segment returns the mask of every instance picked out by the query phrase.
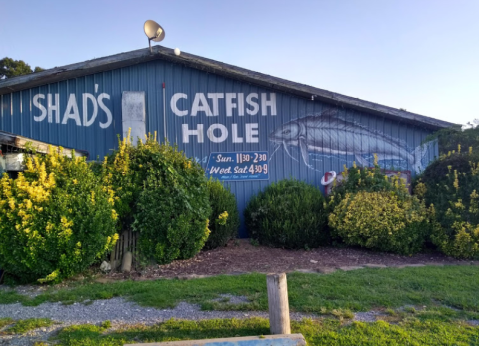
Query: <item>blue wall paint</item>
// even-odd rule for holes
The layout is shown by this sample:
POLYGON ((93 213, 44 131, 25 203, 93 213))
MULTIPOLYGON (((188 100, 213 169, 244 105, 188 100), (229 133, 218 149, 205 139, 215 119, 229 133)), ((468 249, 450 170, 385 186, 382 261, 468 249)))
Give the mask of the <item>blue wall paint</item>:
MULTIPOLYGON (((269 151, 270 181, 228 182, 237 198, 241 212, 253 194, 266 187, 270 182, 292 177, 320 186, 321 177, 329 170, 341 171, 344 164, 350 166, 355 159, 372 160, 372 153, 388 152, 390 156, 402 156, 402 160, 387 159, 380 162, 386 168, 392 166, 403 169, 414 170, 413 163, 404 158, 406 152, 411 152, 421 144, 430 131, 406 123, 306 99, 226 78, 177 64, 158 60, 52 84, 0 96, 0 130, 6 131, 54 144, 89 151, 90 159, 101 158, 117 146, 117 135, 122 133, 121 122, 121 95, 123 91, 146 91, 146 127, 149 132, 157 131, 159 139, 163 137, 163 84, 165 82, 167 130, 167 137, 189 156, 199 159, 205 169, 210 152, 269 151), (203 110, 195 116, 190 115, 196 94, 204 94, 213 112, 213 100, 207 98, 208 93, 228 93, 243 94, 244 98, 253 93, 269 95, 274 92, 276 99, 276 115, 271 115, 271 108, 266 115, 261 115, 261 99, 258 103, 260 108, 258 115, 239 115, 239 104, 228 117, 224 98, 219 100, 219 116, 207 116, 203 110), (100 123, 106 124, 109 115, 100 107, 95 121, 88 127, 77 125, 75 119, 68 119, 67 124, 62 124, 70 95, 75 95, 80 120, 83 126, 83 94, 89 93, 98 102, 99 95, 105 93, 109 98, 103 98, 103 105, 113 114, 109 128, 101 128, 100 123), (269 136, 274 131, 282 128, 294 119, 301 119, 288 125, 290 130, 299 126, 302 140, 293 140, 286 146, 294 159, 290 157, 282 146, 273 154, 275 147, 269 136), (43 114, 34 104, 33 99, 38 93, 46 96, 38 101, 47 108, 48 94, 58 94, 60 103, 60 123, 56 123, 56 113, 52 111, 52 122, 48 122, 48 113, 42 121, 34 121, 43 114), (234 123, 238 126, 240 136, 245 140, 245 128, 248 123, 258 124, 258 143, 233 143, 231 130, 234 123), (213 124, 223 124, 229 131, 228 139, 220 143, 211 142, 207 136, 207 129, 213 124), (203 124, 204 143, 197 143, 196 137, 190 135, 190 143, 182 143, 182 124, 188 124, 189 129, 196 129, 199 124, 203 124), (169 102, 176 93, 186 94, 188 99, 179 99, 176 105, 181 110, 188 110, 190 114, 183 116, 175 115, 169 102), (306 161, 301 155, 300 141, 310 146, 306 161), (320 152, 318 147, 344 152, 340 154, 320 152), (326 118, 324 111, 335 110, 334 118, 326 118), (317 116, 312 121, 306 122, 307 116, 317 116)), ((434 144, 425 154, 424 165, 437 155, 437 148, 434 144)), ((88 99, 88 120, 93 113, 93 102, 88 99)), ((74 107, 69 113, 75 113, 74 107)))

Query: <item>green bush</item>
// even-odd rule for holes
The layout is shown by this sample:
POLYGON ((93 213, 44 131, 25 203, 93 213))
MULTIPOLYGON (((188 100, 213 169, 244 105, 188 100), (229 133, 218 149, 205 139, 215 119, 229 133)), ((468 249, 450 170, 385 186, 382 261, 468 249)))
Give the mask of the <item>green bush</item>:
POLYGON ((0 266, 13 280, 23 282, 57 282, 84 270, 110 250, 119 236, 115 233, 117 215, 113 207, 115 195, 108 185, 103 185, 90 169, 83 158, 67 157, 51 150, 48 155, 30 157, 26 158, 26 170, 24 174, 20 173, 16 180, 9 179, 6 173, 0 181, 0 266))
POLYGON ((386 191, 372 192, 360 191, 355 193, 347 193, 344 197, 329 215, 329 225, 344 242, 349 245, 356 245, 377 250, 409 255, 421 250, 429 233, 430 225, 425 206, 415 197, 400 198, 392 192, 386 191))
POLYGON ((140 140, 136 148, 131 145, 128 137, 121 142, 118 150, 105 160, 103 171, 104 181, 114 187, 119 197, 115 206, 120 216, 123 229, 131 228, 139 233, 139 249, 140 255, 148 259, 153 258, 159 263, 168 263, 176 259, 190 258, 201 250, 209 234, 208 226, 211 209, 209 203, 206 177, 200 165, 185 157, 183 153, 167 144, 159 144, 156 139, 149 136, 143 144, 140 140))
POLYGON ((210 234, 207 240, 204 249, 210 249, 225 246, 229 240, 237 236, 238 229, 240 224, 239 214, 236 199, 229 189, 225 188, 221 182, 217 180, 210 179, 208 182, 208 186, 209 198, 212 211, 210 218, 210 234))
POLYGON ((324 209, 324 199, 319 189, 304 182, 293 180, 282 180, 269 186, 262 192, 252 198, 244 212, 246 223, 250 237, 258 240, 260 244, 277 247, 294 249, 303 248, 313 248, 325 244, 330 240, 325 228, 326 222, 326 213, 324 209))
POLYGON ((352 167, 348 168, 344 165, 343 178, 344 178, 338 186, 334 185, 331 193, 328 198, 329 211, 332 211, 337 204, 348 194, 353 194, 359 191, 373 192, 388 191, 402 198, 404 198, 409 195, 405 182, 401 180, 400 176, 389 177, 382 173, 381 169, 377 164, 377 156, 375 156, 375 164, 373 168, 363 167, 357 167, 355 163, 352 167))
POLYGON ((428 166, 423 174, 417 182, 414 190, 417 195, 425 200, 426 204, 434 208, 436 222, 431 238, 434 244, 447 255, 459 258, 473 258, 479 256, 479 155, 473 152, 472 148, 465 153, 459 147, 457 152, 442 156, 428 166))

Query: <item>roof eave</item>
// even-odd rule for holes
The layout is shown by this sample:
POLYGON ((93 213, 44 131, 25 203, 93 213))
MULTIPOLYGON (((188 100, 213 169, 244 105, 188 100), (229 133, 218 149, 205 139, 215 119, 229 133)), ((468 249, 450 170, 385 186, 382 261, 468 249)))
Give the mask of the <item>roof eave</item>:
POLYGON ((61 147, 40 141, 35 140, 25 137, 13 134, 8 132, 0 131, 0 144, 26 150, 30 149, 34 149, 36 152, 45 154, 49 152, 49 146, 55 151, 61 152, 65 155, 70 157, 73 151, 74 151, 76 157, 87 157, 88 159, 89 153, 82 150, 77 150, 66 148, 59 149, 61 147))
POLYGON ((173 50, 159 45, 152 47, 152 52, 148 49, 142 49, 55 68, 40 72, 8 79, 0 82, 0 95, 6 94, 65 80, 133 65, 159 59, 181 64, 186 66, 253 84, 297 95, 302 98, 320 100, 334 105, 343 106, 371 113, 391 119, 403 121, 420 126, 436 130, 458 125, 452 123, 410 112, 363 100, 275 77, 183 52, 179 56, 175 55, 173 50))

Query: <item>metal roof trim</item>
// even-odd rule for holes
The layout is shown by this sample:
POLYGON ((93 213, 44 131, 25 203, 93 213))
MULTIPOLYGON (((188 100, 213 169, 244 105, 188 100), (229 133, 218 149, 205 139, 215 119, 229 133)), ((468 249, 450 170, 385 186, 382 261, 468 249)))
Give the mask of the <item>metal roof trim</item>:
POLYGON ((393 119, 404 121, 429 128, 438 129, 458 125, 452 123, 395 108, 332 92, 322 89, 272 76, 202 57, 183 52, 177 57, 172 49, 157 45, 152 48, 152 52, 147 48, 119 54, 54 68, 40 72, 8 79, 0 81, 0 95, 6 94, 43 85, 114 69, 159 59, 181 64, 197 69, 254 84, 297 95, 308 99, 312 98, 336 105, 349 107, 393 119))
MULTIPOLYGON (((48 153, 48 147, 51 146, 54 150, 58 150, 60 153, 60 147, 55 145, 17 135, 4 131, 0 131, 0 144, 11 146, 22 149, 25 149, 28 142, 37 152, 45 154, 48 153)), ((72 150, 74 150, 76 157, 86 157, 88 160, 89 153, 83 150, 77 150, 62 147, 64 156, 71 156, 72 150)))

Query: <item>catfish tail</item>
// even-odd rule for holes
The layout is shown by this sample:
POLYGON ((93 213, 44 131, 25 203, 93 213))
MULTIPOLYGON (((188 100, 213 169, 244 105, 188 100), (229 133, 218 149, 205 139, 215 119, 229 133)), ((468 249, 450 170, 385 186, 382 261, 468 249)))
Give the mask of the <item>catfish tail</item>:
POLYGON ((414 158, 413 170, 417 175, 424 171, 425 168, 429 162, 429 160, 424 161, 425 158, 432 157, 437 157, 437 147, 438 143, 437 138, 428 142, 422 144, 415 148, 412 154, 414 158))

